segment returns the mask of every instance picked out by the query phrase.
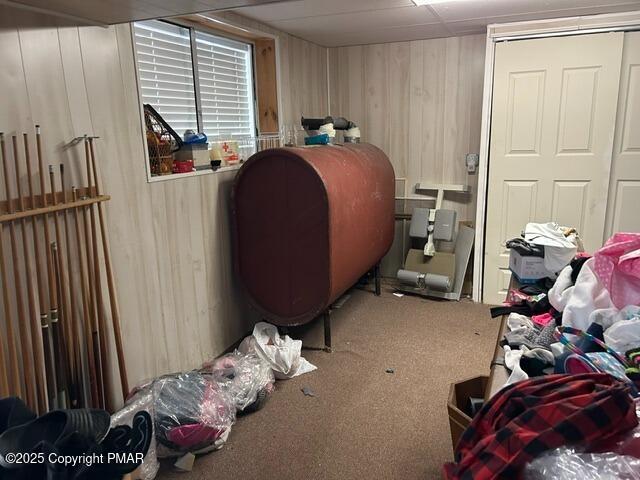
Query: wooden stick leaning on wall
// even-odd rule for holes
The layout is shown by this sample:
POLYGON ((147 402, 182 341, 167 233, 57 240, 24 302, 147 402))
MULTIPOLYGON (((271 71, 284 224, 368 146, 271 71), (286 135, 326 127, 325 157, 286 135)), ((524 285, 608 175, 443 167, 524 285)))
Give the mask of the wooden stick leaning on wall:
MULTIPOLYGON (((93 285, 95 304, 97 315, 97 331, 93 334, 97 336, 99 365, 104 405, 102 407, 111 412, 111 393, 110 376, 108 371, 109 363, 108 364, 106 337, 106 328, 104 316, 104 306, 102 296, 102 292, 100 266, 100 262, 97 243, 97 233, 95 215, 92 206, 88 207, 90 222, 91 238, 93 273, 93 285)), ((92 191, 91 163, 88 139, 85 136, 85 148, 87 179, 87 188, 90 195, 92 191)))
MULTIPOLYGON (((129 393, 129 389, 122 340, 119 312, 110 255, 107 238, 106 223, 102 206, 99 202, 97 206, 98 210, 102 242, 103 252, 105 263, 112 320, 112 324, 114 335, 123 399, 125 399, 129 393)), ((90 154, 94 180, 96 197, 100 195, 99 183, 93 142, 93 138, 89 138, 90 154)))
MULTIPOLYGON (((30 334, 34 368, 34 375, 33 379, 36 385, 37 395, 38 412, 43 413, 47 411, 46 377, 42 343, 40 322, 40 318, 36 304, 36 295, 33 283, 33 276, 31 264, 31 257, 28 243, 26 222, 23 217, 20 221, 22 236, 23 257, 25 272, 25 279, 27 287, 27 297, 29 309, 29 318, 30 334)), ((12 141, 17 192, 19 211, 25 211, 25 203, 22 190, 20 178, 20 166, 17 137, 12 135, 12 141)))
MULTIPOLYGON (((35 257, 36 273, 38 289, 38 295, 40 314, 40 323, 45 369, 45 373, 48 397, 48 409, 53 408, 54 401, 57 390, 57 386, 55 370, 55 361, 47 311, 47 287, 45 279, 45 274, 41 271, 42 265, 42 252, 40 246, 40 237, 38 231, 38 219, 32 216, 31 220, 33 232, 33 245, 35 257)), ((23 136, 30 203, 32 210, 36 207, 32 176, 31 160, 28 136, 25 132, 23 136)), ((43 221, 47 221, 46 216, 43 221)), ((45 195, 44 190, 41 194, 45 195)))
MULTIPOLYGON (((59 324, 61 324, 61 341, 60 343, 62 352, 65 357, 65 371, 68 381, 68 394, 70 402, 69 407, 74 408, 78 406, 78 401, 75 380, 75 348, 71 333, 71 327, 73 315, 69 299, 70 278, 68 274, 65 274, 65 265, 62 242, 63 237, 57 212, 53 214, 54 226, 56 237, 56 247, 53 251, 56 261, 54 265, 57 274, 56 283, 58 291, 58 305, 61 307, 59 317, 59 324)), ((53 197, 53 205, 58 205, 58 197, 55 185, 55 176, 53 166, 49 165, 50 186, 53 197)))
MULTIPOLYGON (((21 396, 22 392, 20 377, 24 378, 25 382, 25 394, 24 399, 28 405, 34 408, 36 407, 34 386, 32 381, 34 377, 33 368, 33 363, 30 358, 28 349, 27 328, 23 301, 21 276, 18 264, 17 246, 14 223, 10 221, 9 225, 11 249, 13 261, 13 271, 14 277, 15 295, 17 306, 20 346, 22 361, 22 373, 20 370, 20 365, 16 363, 15 368, 12 372, 12 377, 14 381, 13 388, 15 395, 21 396)), ((0 149, 2 157, 6 196, 7 196, 7 209, 8 213, 13 213, 13 203, 9 181, 9 175, 6 154, 6 147, 4 139, 4 135, 0 135, 0 149)), ((9 348, 16 348, 16 345, 10 341, 9 348)))
MULTIPOLYGON (((19 366, 13 325, 14 321, 10 304, 8 275, 6 271, 2 231, 0 231, 0 275, 2 282, 2 288, 3 306, 5 317, 5 326, 7 339, 9 359, 5 363, 4 345, 2 341, 0 347, 2 353, 3 365, 7 365, 3 369, 0 381, 8 394, 21 395, 21 386, 19 372, 19 366)), ((7 170, 5 166, 6 159, 5 158, 6 154, 4 140, 4 134, 0 132, 0 154, 5 178, 7 174, 7 170)), ((7 195, 7 201, 9 201, 8 194, 7 195)))
MULTIPOLYGON (((95 358, 93 342, 92 311, 87 284, 88 280, 85 265, 85 258, 83 252, 83 243, 81 239, 80 222, 80 217, 78 212, 78 208, 74 208, 73 213, 75 228, 75 236, 80 268, 81 293, 83 313, 84 317, 83 328, 87 353, 88 374, 90 385, 90 406, 96 408, 99 406, 99 395, 97 383, 97 379, 95 358)), ((72 201, 77 202, 77 192, 75 187, 72 187, 72 201)))
MULTIPOLYGON (((53 335, 53 342, 56 355, 56 370, 61 373, 58 378, 58 408, 68 408, 69 402, 69 390, 67 370, 67 357, 65 351, 64 340, 64 336, 61 331, 59 317, 55 316, 55 321, 51 321, 51 332, 53 335)), ((53 282, 49 286, 55 294, 56 300, 53 308, 59 306, 58 298, 62 295, 58 286, 60 279, 60 260, 58 257, 58 244, 54 241, 48 246, 51 253, 51 263, 53 275, 53 282)))
MULTIPOLYGON (((57 387, 56 396, 56 408, 63 408, 67 399, 67 383, 63 360, 60 354, 62 353, 60 346, 58 318, 59 316, 55 278, 54 266, 51 248, 51 236, 49 228, 49 215, 45 213, 43 216, 43 224, 44 228, 49 298, 49 328, 51 337, 57 387)), ((42 207, 46 208, 48 204, 45 182, 45 174, 41 142, 41 135, 40 126, 36 124, 36 141, 40 188, 42 200, 42 207)))
MULTIPOLYGON (((12 322, 11 311, 10 311, 8 291, 8 282, 5 269, 4 254, 4 249, 1 232, 0 233, 0 288, 2 289, 3 307, 5 318, 5 322, 12 322)), ((0 341, 0 397, 7 397, 12 393, 9 386, 9 378, 8 371, 13 366, 7 361, 4 346, 4 341, 0 341)))
MULTIPOLYGON (((81 368, 81 360, 80 347, 81 345, 78 334, 78 325, 75 290, 73 283, 73 254, 71 246, 71 237, 69 232, 68 211, 64 210, 62 213, 67 260, 68 280, 68 286, 70 302, 70 313, 67 320, 68 326, 68 337, 71 344, 70 353, 72 361, 71 364, 72 384, 76 386, 77 402, 80 402, 83 391, 81 387, 82 383, 81 368)), ((59 165, 61 184, 62 202, 67 204, 67 196, 64 172, 64 164, 59 165)))

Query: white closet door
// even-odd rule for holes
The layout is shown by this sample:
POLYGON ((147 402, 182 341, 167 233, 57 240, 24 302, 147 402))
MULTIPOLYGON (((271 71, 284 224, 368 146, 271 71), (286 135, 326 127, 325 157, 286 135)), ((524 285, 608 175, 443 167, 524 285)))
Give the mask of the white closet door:
POLYGON ((621 74, 619 102, 613 153, 613 158, 607 216, 605 240, 616 232, 640 232, 640 212, 635 208, 640 208, 640 32, 630 32, 625 34, 621 74))
POLYGON ((496 46, 491 130, 483 297, 484 303, 499 303, 504 300, 511 276, 508 266, 509 251, 503 246, 507 240, 520 235, 528 221, 541 222, 553 221, 578 228, 588 251, 601 246, 604 233, 624 33, 609 33, 503 42, 496 46))

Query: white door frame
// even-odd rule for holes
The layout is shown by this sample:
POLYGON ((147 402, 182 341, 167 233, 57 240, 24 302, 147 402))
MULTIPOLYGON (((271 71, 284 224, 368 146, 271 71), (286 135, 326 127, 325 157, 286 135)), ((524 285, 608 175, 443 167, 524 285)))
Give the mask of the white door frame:
POLYGON ((481 139, 479 157, 478 186, 476 220, 476 235, 474 252, 473 301, 481 303, 483 294, 484 251, 487 190, 492 98, 493 86, 495 48, 497 42, 522 39, 597 33, 613 31, 635 30, 640 28, 640 11, 629 12, 522 22, 488 25, 487 32, 481 130, 481 139))

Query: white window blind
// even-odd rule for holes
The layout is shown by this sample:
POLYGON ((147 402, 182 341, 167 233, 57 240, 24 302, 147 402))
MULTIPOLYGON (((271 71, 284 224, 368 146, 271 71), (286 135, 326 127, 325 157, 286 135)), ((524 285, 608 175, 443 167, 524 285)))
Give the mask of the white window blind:
POLYGON ((164 22, 153 20, 135 23, 135 40, 142 102, 151 104, 180 136, 186 129, 198 130, 190 33, 189 29, 164 22))
POLYGON ((142 102, 152 105, 178 134, 182 135, 186 129, 204 132, 211 141, 232 139, 253 138, 256 130, 255 121, 251 45, 168 23, 163 21, 152 20, 134 23, 135 42, 142 102))
POLYGON ((203 130, 208 137, 221 139, 251 137, 255 136, 255 121, 253 103, 252 68, 251 47, 247 44, 196 31, 196 52, 199 90, 202 113, 203 130))

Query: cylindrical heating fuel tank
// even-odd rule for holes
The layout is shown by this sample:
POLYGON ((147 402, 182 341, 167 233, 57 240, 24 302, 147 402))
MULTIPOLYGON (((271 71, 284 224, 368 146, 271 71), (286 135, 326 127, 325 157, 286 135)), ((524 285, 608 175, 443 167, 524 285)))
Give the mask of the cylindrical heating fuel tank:
POLYGON ((266 320, 281 326, 302 325, 319 315, 383 257, 391 246, 394 235, 394 171, 386 155, 378 148, 369 144, 351 144, 342 146, 291 147, 266 150, 253 155, 239 170, 233 189, 234 252, 237 271, 253 304, 266 320))

